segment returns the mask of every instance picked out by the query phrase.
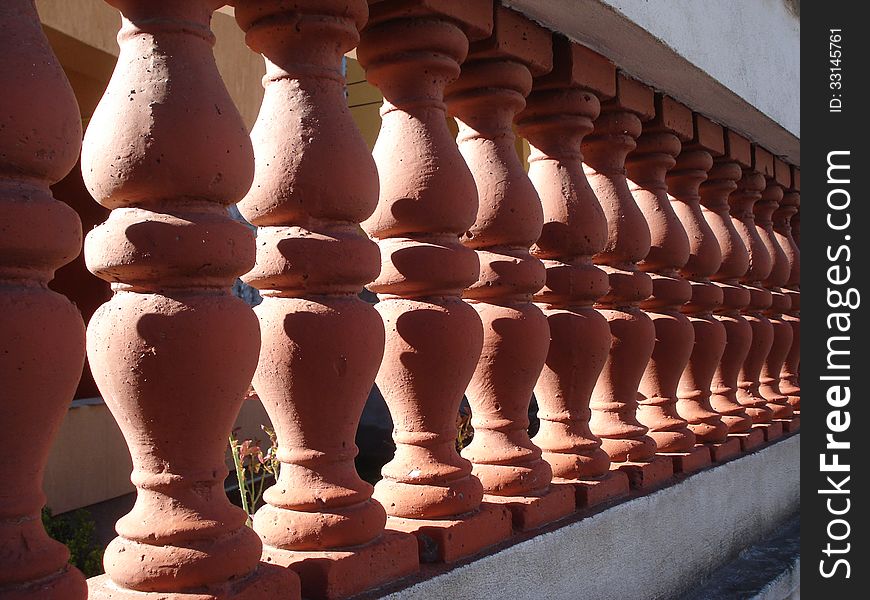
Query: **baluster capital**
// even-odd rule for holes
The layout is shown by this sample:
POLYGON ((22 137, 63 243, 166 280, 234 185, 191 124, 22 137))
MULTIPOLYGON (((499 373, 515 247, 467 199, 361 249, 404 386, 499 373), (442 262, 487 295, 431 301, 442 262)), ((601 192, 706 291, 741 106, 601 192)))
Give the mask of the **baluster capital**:
POLYGON ((654 90, 617 72, 615 96, 602 104, 601 115, 595 120, 593 133, 585 137, 583 142, 584 170, 608 220, 608 240, 604 250, 594 257, 595 263, 605 266, 610 276, 610 292, 598 301, 603 306, 630 306, 648 298, 653 292, 650 277, 637 269, 637 264, 649 254, 651 240, 649 228, 629 189, 626 177, 625 161, 628 155, 636 146, 636 141, 642 131, 642 123, 655 116, 654 90))
POLYGON ((716 286, 706 285, 708 278, 716 273, 722 262, 722 254, 719 243, 711 227, 703 218, 701 206, 701 186, 711 177, 715 159, 725 155, 725 138, 723 128, 700 114, 693 113, 694 134, 691 141, 684 143, 676 164, 667 174, 667 184, 675 209, 687 233, 690 243, 690 255, 681 273, 693 282, 701 282, 700 286, 693 285, 693 295, 689 308, 704 311, 711 310, 722 304, 721 292, 716 286))
POLYGON ((517 129, 530 143, 529 176, 541 199, 544 215, 543 231, 531 250, 533 254, 544 261, 547 268, 547 283, 536 295, 536 301, 557 306, 589 306, 608 291, 606 275, 591 263, 591 257, 603 249, 607 239, 607 223, 603 212, 582 168, 581 144, 585 136, 593 130, 593 122, 600 113, 600 98, 609 98, 616 92, 616 67, 605 58, 582 46, 559 36, 554 36, 554 69, 547 74, 536 78, 525 108, 517 117, 517 129))

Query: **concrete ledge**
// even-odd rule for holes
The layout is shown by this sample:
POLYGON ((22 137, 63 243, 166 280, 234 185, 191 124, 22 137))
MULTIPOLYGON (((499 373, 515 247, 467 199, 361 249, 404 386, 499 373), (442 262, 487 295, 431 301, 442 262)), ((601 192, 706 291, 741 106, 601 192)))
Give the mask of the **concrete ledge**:
POLYGON ((523 599, 574 600, 580 597, 598 600, 649 600, 653 598, 674 598, 686 592, 746 548, 778 531, 786 519, 799 511, 799 464, 800 434, 783 439, 752 454, 692 475, 676 484, 614 506, 603 511, 478 558, 456 568, 384 596, 396 600, 440 600, 523 599))
POLYGON ((800 560, 798 557, 792 566, 787 570, 782 573, 756 594, 748 600, 799 600, 800 596, 800 560))
POLYGON ((736 598, 751 600, 795 600, 799 598, 800 586, 800 515, 795 515, 773 536, 752 547, 741 552, 738 558, 719 569, 709 578, 679 600, 732 600, 736 598))
POLYGON ((744 135, 792 163, 800 165, 800 19, 795 13, 796 0, 673 0, 661 1, 621 0, 502 0, 506 4, 552 30, 559 31, 610 58, 620 69, 681 101, 691 108, 744 135))

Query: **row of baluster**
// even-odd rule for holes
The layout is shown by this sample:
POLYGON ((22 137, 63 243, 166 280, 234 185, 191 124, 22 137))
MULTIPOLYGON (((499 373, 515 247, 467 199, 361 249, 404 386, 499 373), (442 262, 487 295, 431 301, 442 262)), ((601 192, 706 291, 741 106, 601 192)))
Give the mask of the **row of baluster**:
POLYGON ((109 0, 123 15, 117 67, 81 143, 80 118, 72 91, 43 34, 31 0, 9 0, 1 5, 0 69, 4 90, 0 105, 0 373, 5 391, 0 409, 9 447, 32 444, 29 460, 0 462, 0 599, 291 598, 302 592, 308 597, 340 598, 416 573, 422 561, 453 561, 584 508, 731 458, 799 427, 799 172, 758 145, 619 72, 607 59, 487 0, 460 3, 407 0, 237 0, 234 13, 251 49, 266 58, 265 97, 250 138, 216 70, 209 20, 220 0, 109 0), (85 581, 40 526, 41 477, 49 447, 79 379, 86 347, 94 377, 129 446, 138 498, 105 553, 106 575, 85 581), (226 438, 251 380, 277 431, 282 470, 250 527, 224 494, 226 438), (85 328, 76 307, 46 287, 55 269, 77 256, 82 242, 78 216, 48 190, 75 165, 80 150, 84 183, 111 216, 83 240, 87 267, 115 290, 85 328), (374 381, 390 406, 396 454, 373 489, 354 469, 356 427, 374 381), (380 135, 371 154, 346 108, 341 57, 355 47, 367 79, 384 94, 380 135), (474 439, 460 457, 455 448, 457 411, 464 393, 472 407, 474 439), (264 302, 254 310, 229 292, 237 276, 259 290, 264 302), (515 130, 531 144, 528 174, 516 152, 515 130), (541 429, 529 439, 528 406, 534 392, 541 429), (227 206, 236 203, 257 234, 228 216, 227 206), (374 307, 357 298, 364 285, 379 295, 374 307), (452 137, 444 113, 455 117, 460 133, 452 137))

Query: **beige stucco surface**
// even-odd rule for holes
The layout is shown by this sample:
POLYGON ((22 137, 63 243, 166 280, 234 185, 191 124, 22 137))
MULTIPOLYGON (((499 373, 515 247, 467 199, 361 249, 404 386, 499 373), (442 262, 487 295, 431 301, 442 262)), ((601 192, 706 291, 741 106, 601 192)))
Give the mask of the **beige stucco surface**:
MULTIPOLYGON (((134 488, 130 480, 132 465, 123 437, 108 408, 100 399, 89 402, 78 402, 70 408, 53 445, 44 478, 44 489, 47 500, 46 504, 56 514, 97 503, 132 492, 134 488)), ((260 401, 254 398, 244 403, 236 422, 239 439, 253 439, 268 440, 259 427, 270 423, 260 401)), ((227 460, 228 467, 232 464, 227 460)))

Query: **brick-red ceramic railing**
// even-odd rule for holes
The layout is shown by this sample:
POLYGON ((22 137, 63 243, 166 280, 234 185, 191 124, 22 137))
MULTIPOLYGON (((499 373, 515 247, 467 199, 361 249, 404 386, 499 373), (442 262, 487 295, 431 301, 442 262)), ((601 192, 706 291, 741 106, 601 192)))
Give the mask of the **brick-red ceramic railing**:
POLYGON ((83 323, 70 304, 46 288, 55 268, 72 259, 82 244, 76 216, 47 191, 76 161, 81 135, 72 92, 44 37, 31 0, 9 0, 0 8, 2 101, 0 255, 0 377, 7 386, 0 417, 18 423, 12 441, 36 442, 37 456, 29 470, 0 468, 9 485, 0 494, 0 600, 293 599, 345 597, 418 574, 419 562, 449 562, 470 556, 634 488, 668 485, 671 474, 734 458, 799 427, 799 171, 704 116, 704 106, 686 107, 617 71, 619 66, 493 2, 236 0, 234 13, 251 49, 266 59, 265 95, 258 122, 249 138, 215 67, 210 19, 221 0, 106 0, 122 14, 117 68, 85 135, 81 169, 90 192, 112 215, 86 237, 85 254, 92 273, 113 284, 114 296, 91 320, 86 342, 96 381, 125 436, 133 458, 137 500, 105 554, 106 575, 85 582, 39 526, 41 469, 84 358, 83 323), (252 380, 278 431, 281 472, 250 527, 224 494, 223 445, 246 388, 252 380), (354 469, 354 438, 365 396, 376 379, 391 411, 397 452, 374 489, 354 469), (371 156, 347 109, 340 60, 355 46, 368 80, 384 94, 380 137, 371 156), (479 433, 461 456, 455 447, 457 410, 465 392, 479 433), (255 313, 229 293, 240 275, 266 298, 255 313), (226 207, 243 199, 239 209, 258 229, 257 238, 227 215, 226 207), (535 390, 541 433, 529 439, 527 410, 535 390), (528 175, 515 151, 517 133, 531 143, 528 175), (374 309, 356 298, 364 285, 380 296, 374 309), (448 114, 459 122, 456 140, 444 120, 448 114))

